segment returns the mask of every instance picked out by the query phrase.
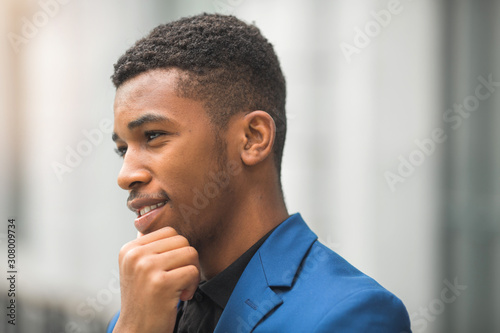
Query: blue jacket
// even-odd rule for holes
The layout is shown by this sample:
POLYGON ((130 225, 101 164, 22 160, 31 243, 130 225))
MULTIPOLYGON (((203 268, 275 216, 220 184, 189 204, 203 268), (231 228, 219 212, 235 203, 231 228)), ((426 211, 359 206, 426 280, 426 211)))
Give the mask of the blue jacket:
MULTIPOLYGON (((214 332, 218 333, 261 332, 282 333, 305 332, 357 332, 404 333, 411 332, 408 314, 405 307, 401 301, 371 278, 362 273, 337 254, 319 242, 316 235, 310 230, 299 214, 294 214, 280 225, 275 230, 263 244, 250 261, 239 280, 225 308, 214 332)), ((111 332, 118 318, 118 313, 107 328, 111 332)))

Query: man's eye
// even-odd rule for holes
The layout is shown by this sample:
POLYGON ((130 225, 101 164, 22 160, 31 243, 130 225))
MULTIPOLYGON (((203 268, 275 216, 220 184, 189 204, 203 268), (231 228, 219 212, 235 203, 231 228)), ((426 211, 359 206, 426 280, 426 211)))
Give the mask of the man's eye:
POLYGON ((145 135, 147 139, 147 141, 149 141, 153 140, 158 137, 164 134, 165 133, 159 132, 146 132, 145 135))
POLYGON ((118 156, 123 157, 125 154, 127 150, 127 148, 125 147, 119 147, 114 149, 115 151, 118 155, 118 156))

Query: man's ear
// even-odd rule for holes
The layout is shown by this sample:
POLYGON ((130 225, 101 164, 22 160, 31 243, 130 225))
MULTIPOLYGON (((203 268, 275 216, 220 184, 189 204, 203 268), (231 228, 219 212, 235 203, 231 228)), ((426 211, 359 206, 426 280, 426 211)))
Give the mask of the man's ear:
POLYGON ((250 166, 258 164, 267 158, 272 152, 276 134, 276 128, 274 120, 272 118, 267 112, 258 110, 257 111, 253 111, 245 115, 243 119, 244 133, 245 136, 243 148, 241 152, 241 158, 244 164, 250 166))

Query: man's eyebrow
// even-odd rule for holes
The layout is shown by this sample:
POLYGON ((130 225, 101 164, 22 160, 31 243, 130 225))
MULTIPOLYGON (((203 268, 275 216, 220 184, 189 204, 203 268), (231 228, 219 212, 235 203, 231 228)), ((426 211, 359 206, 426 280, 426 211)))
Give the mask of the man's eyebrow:
POLYGON ((145 114, 140 117, 137 119, 130 122, 129 122, 127 126, 129 130, 139 127, 147 123, 156 122, 161 122, 166 121, 171 122, 171 120, 165 116, 157 114, 149 113, 150 114, 145 114))
MULTIPOLYGON (((133 129, 141 126, 147 123, 158 122, 163 122, 165 121, 170 122, 174 122, 167 117, 162 115, 151 113, 148 114, 145 114, 138 118, 130 122, 129 122, 127 126, 129 130, 133 130, 133 129)), ((120 139, 118 135, 114 132, 112 135, 112 140, 115 142, 120 139)))

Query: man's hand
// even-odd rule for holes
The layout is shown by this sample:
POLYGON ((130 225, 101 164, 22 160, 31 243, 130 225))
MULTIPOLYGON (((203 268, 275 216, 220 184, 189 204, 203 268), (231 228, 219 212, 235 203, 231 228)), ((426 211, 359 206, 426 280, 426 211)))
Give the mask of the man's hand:
POLYGON ((119 333, 139 332, 148 333, 160 333, 173 332, 179 300, 185 301, 192 298, 200 280, 200 274, 198 254, 196 250, 190 246, 186 238, 180 235, 172 227, 166 227, 143 236, 124 245, 120 251, 119 258, 121 294, 121 313, 114 332, 119 333))

